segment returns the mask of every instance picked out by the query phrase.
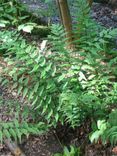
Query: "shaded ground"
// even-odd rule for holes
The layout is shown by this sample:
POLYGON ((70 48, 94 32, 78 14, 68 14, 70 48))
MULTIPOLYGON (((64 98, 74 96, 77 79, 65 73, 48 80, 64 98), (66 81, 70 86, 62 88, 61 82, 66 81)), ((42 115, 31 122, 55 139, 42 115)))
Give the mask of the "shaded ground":
MULTIPOLYGON (((104 147, 100 144, 95 144, 97 145, 90 144, 89 139, 89 134, 91 131, 91 124, 90 120, 87 119, 82 126, 74 130, 70 128, 66 124, 64 127, 60 125, 55 129, 49 130, 51 131, 41 136, 31 136, 27 139, 24 139, 23 143, 20 146, 22 150, 26 155, 27 156, 53 156, 55 153, 62 152, 62 149, 64 145, 68 146, 71 145, 75 145, 76 147, 80 147, 80 148, 82 152, 82 156, 112 156, 112 147, 109 145, 108 145, 104 147)), ((5 102, 7 103, 10 101, 14 100, 14 99, 16 96, 15 92, 12 94, 11 94, 9 89, 5 89, 1 87, 0 88, 0 95, 3 97, 4 101, 4 107, 0 107, 0 119, 4 119, 2 120, 6 121, 10 120, 10 116, 5 115, 6 111, 7 113, 7 108, 5 102)), ((5 145, 0 145, 0 156, 13 156, 5 145)), ((20 97, 18 97, 18 101, 22 103, 22 98, 20 97)))
MULTIPOLYGON (((62 146, 58 140, 54 132, 54 130, 52 130, 52 131, 45 134, 41 136, 31 136, 27 139, 23 139, 23 143, 20 146, 22 150, 23 150, 26 155, 27 156, 51 156, 55 153, 61 152, 62 150, 62 146)), ((0 85, 0 103, 1 101, 0 108, 0 121, 9 121, 13 119, 14 117, 15 111, 13 107, 11 106, 10 112, 9 113, 8 105, 12 105, 11 104, 16 105, 16 104, 18 101, 21 107, 22 107, 23 104, 21 96, 16 98, 16 94, 14 91, 12 95, 10 92, 12 92, 8 89, 2 88, 0 85)), ((8 149, 5 145, 0 144, 0 156, 12 156, 12 155, 8 149)))
POLYGON ((53 133, 48 133, 48 134, 38 137, 34 136, 30 137, 26 142, 21 145, 21 149, 23 149, 24 153, 25 151, 26 156, 51 156, 55 153, 61 152, 62 151, 62 147, 61 146, 57 140, 53 133))
POLYGON ((100 24, 108 28, 117 28, 117 14, 115 10, 111 10, 113 9, 108 7, 110 6, 102 4, 94 3, 92 7, 91 15, 93 19, 94 19, 100 24))
MULTIPOLYGON (((94 3, 93 4, 91 11, 91 14, 92 18, 96 20, 97 22, 106 27, 111 28, 109 27, 116 28, 117 26, 117 10, 112 10, 114 9, 108 6, 110 5, 106 4, 94 3)), ((40 12, 39 14, 40 9, 44 11, 43 12, 44 17, 47 17, 48 15, 47 13, 46 15, 45 8, 48 12, 49 7, 48 5, 43 3, 42 0, 19 0, 25 4, 27 4, 30 11, 36 12, 37 15, 40 16, 40 12)), ((57 17, 57 13, 53 12, 52 15, 51 20, 52 18, 52 23, 56 23, 60 21, 58 15, 57 17)), ((56 2, 53 0, 54 4, 56 2)), ((43 18, 46 20, 47 20, 47 18, 43 18)), ((71 6, 72 9, 72 4, 70 4, 71 6)), ((51 10, 52 12, 52 9, 51 10)))
MULTIPOLYGON (((62 151, 62 149, 60 145, 55 137, 52 133, 47 134, 42 136, 32 136, 28 138, 30 139, 28 139, 21 145, 20 146, 22 150, 25 154, 27 156, 53 156, 54 153, 57 153, 62 151)), ((1 144, 0 149, 0 156, 13 156, 9 150, 8 150, 6 146, 3 145, 3 147, 1 144)))

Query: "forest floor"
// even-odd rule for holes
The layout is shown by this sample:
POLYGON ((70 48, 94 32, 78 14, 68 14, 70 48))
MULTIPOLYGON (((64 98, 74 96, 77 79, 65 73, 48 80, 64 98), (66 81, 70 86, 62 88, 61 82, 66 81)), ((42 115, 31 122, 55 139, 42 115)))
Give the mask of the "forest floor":
MULTIPOLYGON (((21 145, 20 143, 19 146, 26 156, 54 156, 54 154, 59 152, 59 153, 63 151, 64 146, 68 146, 72 145, 78 147, 80 147, 82 154, 82 156, 114 156, 113 152, 111 151, 113 150, 111 146, 109 144, 105 146, 102 146, 102 144, 91 144, 89 141, 89 134, 91 131, 91 123, 89 119, 87 119, 84 123, 84 124, 77 128, 73 130, 72 128, 68 128, 70 127, 63 125, 65 126, 57 125, 59 126, 55 129, 52 129, 48 132, 45 134, 38 136, 30 136, 28 139, 24 138, 21 145)), ((11 116, 5 114, 10 111, 8 111, 7 108, 7 104, 14 101, 19 101, 21 104, 22 106, 22 97, 19 97, 19 95, 16 99, 16 93, 14 92, 11 94, 9 89, 5 88, 2 88, 0 85, 0 97, 2 97, 4 106, 2 108, 0 105, 0 119, 6 121, 10 120, 11 116)), ((9 149, 3 144, 1 144, 0 147, 0 156, 13 156, 9 149)))
MULTIPOLYGON (((112 153, 112 148, 109 144, 105 147, 100 144, 95 144, 97 145, 91 144, 88 140, 88 135, 91 131, 90 126, 90 122, 91 121, 87 120, 84 125, 83 125, 79 128, 74 130, 67 127, 63 127, 61 126, 56 129, 57 130, 52 130, 46 134, 45 134, 41 136, 31 136, 20 145, 21 148, 27 156, 51 156, 55 153, 61 152, 63 147, 63 145, 68 145, 72 144, 78 146, 80 146, 84 153, 83 156, 114 156, 113 151, 112 153)), ((104 26, 108 28, 117 28, 117 15, 116 11, 114 11, 106 5, 98 4, 95 3, 92 8, 91 15, 97 22, 104 26)), ((30 0, 21 0, 28 5, 30 9, 31 10, 39 9, 41 7, 47 7, 43 5, 45 4, 40 3, 39 0, 35 0, 35 2, 30 0)), ((5 100, 14 99, 15 101, 15 92, 14 95, 13 95, 6 90, 1 87, 0 88, 0 96, 3 96, 5 100)), ((0 145, 0 156, 12 156, 11 152, 8 149, 5 145, 0 145)), ((59 18, 57 16, 52 18, 52 22, 54 23, 59 22, 59 18)), ((3 116, 4 109, 0 107, 0 118, 4 117, 3 116)))

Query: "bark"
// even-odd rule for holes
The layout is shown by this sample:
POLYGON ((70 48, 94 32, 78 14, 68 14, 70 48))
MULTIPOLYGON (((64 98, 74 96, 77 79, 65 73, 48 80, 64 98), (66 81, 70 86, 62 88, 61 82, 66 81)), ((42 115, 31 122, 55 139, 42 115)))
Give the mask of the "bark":
POLYGON ((5 138, 4 142, 14 156, 26 156, 18 146, 16 143, 11 141, 12 140, 6 139, 5 138))
POLYGON ((57 0, 58 5, 60 13, 61 21, 61 22, 63 25, 65 29, 66 35, 67 40, 69 47, 72 47, 72 42, 73 38, 72 31, 72 22, 69 9, 68 5, 67 0, 57 0))
POLYGON ((88 0, 89 5, 91 8, 93 1, 93 0, 88 0))

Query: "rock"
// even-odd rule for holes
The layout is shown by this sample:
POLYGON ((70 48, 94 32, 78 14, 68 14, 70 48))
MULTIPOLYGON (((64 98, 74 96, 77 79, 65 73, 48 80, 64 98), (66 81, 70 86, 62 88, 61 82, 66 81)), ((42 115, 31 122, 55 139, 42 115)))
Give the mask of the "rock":
POLYGON ((116 22, 117 16, 114 12, 108 5, 104 5, 103 3, 103 5, 99 3, 93 3, 93 5, 91 11, 91 17, 95 20, 100 24, 104 26, 104 27, 111 28, 117 28, 117 20, 116 22))
POLYGON ((114 21, 117 22, 117 15, 114 15, 110 18, 114 21))

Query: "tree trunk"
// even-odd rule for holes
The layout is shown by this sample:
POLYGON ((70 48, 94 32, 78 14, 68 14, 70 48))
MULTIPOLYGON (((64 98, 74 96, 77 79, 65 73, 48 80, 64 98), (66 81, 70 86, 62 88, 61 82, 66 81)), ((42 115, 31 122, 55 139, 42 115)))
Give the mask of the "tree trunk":
POLYGON ((89 5, 91 8, 93 1, 93 0, 88 0, 89 5))
POLYGON ((65 29, 66 35, 68 46, 69 48, 72 47, 72 42, 73 38, 72 31, 72 22, 69 9, 68 5, 67 0, 57 0, 57 2, 59 9, 61 19, 61 23, 62 23, 65 29))
MULTIPOLYGON (((67 0, 56 0, 58 5, 60 17, 61 18, 61 22, 63 25, 65 29, 66 35, 68 46, 71 50, 73 47, 73 42, 72 44, 73 39, 72 24, 71 16, 70 15, 70 10, 69 9, 67 0)), ((91 6, 93 1, 94 0, 88 0, 89 5, 91 6)))

